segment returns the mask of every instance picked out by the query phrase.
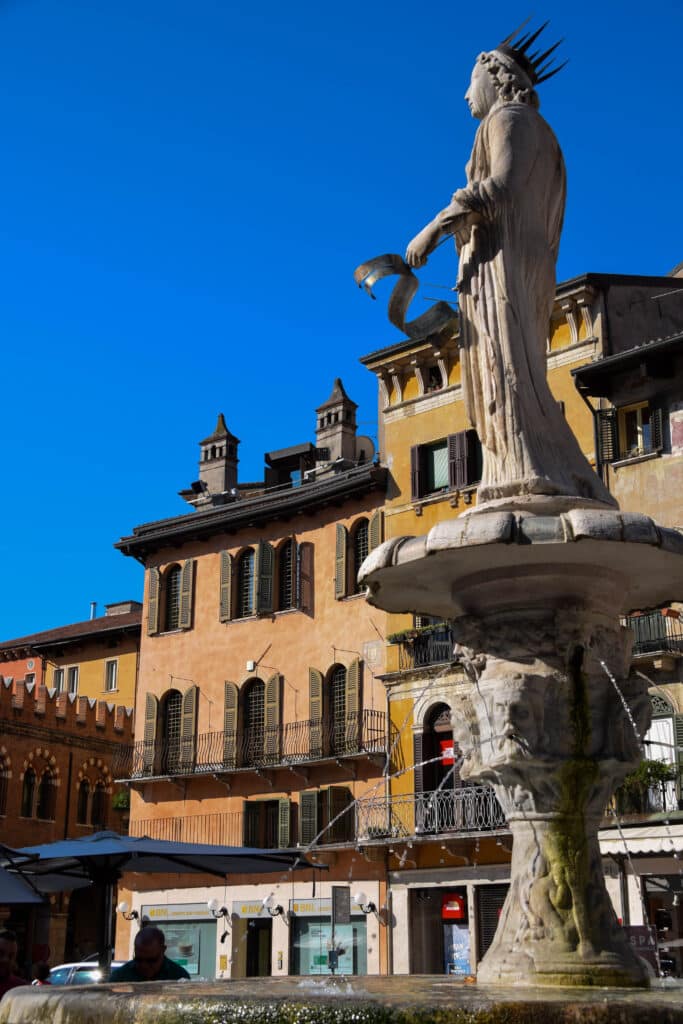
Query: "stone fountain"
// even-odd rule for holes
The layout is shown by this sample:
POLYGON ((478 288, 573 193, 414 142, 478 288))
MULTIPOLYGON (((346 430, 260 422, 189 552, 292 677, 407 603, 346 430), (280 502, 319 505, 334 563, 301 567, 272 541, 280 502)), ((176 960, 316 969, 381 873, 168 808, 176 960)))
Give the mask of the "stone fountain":
POLYGON ((557 139, 538 111, 537 86, 557 71, 550 53, 531 53, 539 32, 521 37, 518 31, 476 61, 466 99, 479 124, 464 186, 408 246, 405 263, 398 257, 382 257, 359 268, 356 280, 367 285, 390 272, 402 274, 389 306, 393 323, 404 324, 405 305, 417 286, 405 283, 447 233, 454 235, 459 256, 460 361, 466 410, 483 446, 483 472, 475 510, 438 525, 424 538, 392 538, 371 554, 360 571, 372 604, 388 611, 434 614, 452 622, 458 656, 471 683, 467 695, 452 694, 453 730, 464 756, 461 777, 492 784, 513 833, 511 884, 495 939, 478 969, 478 981, 527 985, 646 985, 646 972, 617 922, 603 879, 596 831, 612 792, 642 758, 640 740, 650 723, 647 684, 629 671, 632 636, 620 624, 620 614, 657 605, 683 592, 683 538, 677 531, 660 528, 647 516, 623 513, 585 459, 547 383, 545 351, 555 289, 555 267, 565 203, 565 167, 557 139))

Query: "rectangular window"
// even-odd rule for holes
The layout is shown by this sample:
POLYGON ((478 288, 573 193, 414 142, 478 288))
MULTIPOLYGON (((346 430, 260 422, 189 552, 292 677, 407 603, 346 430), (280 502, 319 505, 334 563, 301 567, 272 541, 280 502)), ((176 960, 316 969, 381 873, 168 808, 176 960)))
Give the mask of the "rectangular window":
POLYGON ((474 485, 480 480, 482 463, 481 446, 475 430, 467 430, 427 444, 418 445, 411 447, 411 495, 413 500, 443 491, 459 489, 474 485))
POLYGON ((72 666, 67 669, 68 694, 76 694, 78 690, 79 670, 78 666, 72 666))
POLYGON ((64 668, 55 668, 53 674, 53 686, 57 693, 62 693, 64 690, 64 668))
POLYGON ((663 447, 663 410, 647 401, 619 408, 609 408, 596 411, 598 432, 599 460, 602 465, 616 461, 625 460, 661 451, 663 447))
POLYGON ((25 675, 25 684, 27 685, 31 684, 35 682, 35 673, 31 672, 27 672, 25 675))
POLYGON ((427 493, 431 493, 448 488, 448 449, 447 440, 436 444, 426 446, 425 453, 427 493))
POLYGON ((113 691, 117 689, 118 664, 117 660, 110 660, 105 662, 105 691, 113 691))

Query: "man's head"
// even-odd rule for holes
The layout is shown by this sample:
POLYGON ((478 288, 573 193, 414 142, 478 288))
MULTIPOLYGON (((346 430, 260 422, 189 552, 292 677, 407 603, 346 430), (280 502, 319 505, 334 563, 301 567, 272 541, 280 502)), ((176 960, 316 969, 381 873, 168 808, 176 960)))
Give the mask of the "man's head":
POLYGON ((8 930, 4 930, 0 932, 0 979, 7 978, 13 973, 16 968, 16 960, 18 949, 18 945, 17 938, 14 932, 8 930))
POLYGON ((146 980, 154 980, 160 972, 164 959, 166 947, 164 934, 159 928, 152 926, 146 926, 139 930, 134 943, 134 960, 137 973, 146 980))

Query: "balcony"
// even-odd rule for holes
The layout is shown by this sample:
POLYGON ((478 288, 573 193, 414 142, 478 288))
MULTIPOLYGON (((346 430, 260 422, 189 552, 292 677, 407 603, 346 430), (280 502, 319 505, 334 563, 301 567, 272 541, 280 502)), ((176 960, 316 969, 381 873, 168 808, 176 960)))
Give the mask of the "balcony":
POLYGON ((357 716, 348 716, 341 721, 303 720, 272 728, 264 728, 238 734, 216 732, 197 734, 193 743, 181 740, 140 741, 129 747, 119 748, 113 765, 114 777, 120 781, 230 773, 251 770, 272 769, 332 760, 384 756, 387 748, 386 716, 384 712, 365 709, 357 716))
POLYGON ((633 657, 645 657, 660 654, 666 654, 683 655, 683 628, 677 613, 669 609, 629 616, 622 620, 625 626, 633 631, 635 638, 633 649, 633 657))
POLYGON ((506 819, 491 787, 484 785, 475 785, 446 790, 382 798, 359 799, 356 803, 356 832, 358 841, 382 840, 387 838, 396 839, 427 835, 479 833, 507 829, 506 819))
POLYGON ((399 670, 404 671, 449 662, 453 659, 454 638, 450 627, 444 623, 437 626, 431 626, 408 630, 390 637, 390 641, 398 644, 399 660, 399 670))

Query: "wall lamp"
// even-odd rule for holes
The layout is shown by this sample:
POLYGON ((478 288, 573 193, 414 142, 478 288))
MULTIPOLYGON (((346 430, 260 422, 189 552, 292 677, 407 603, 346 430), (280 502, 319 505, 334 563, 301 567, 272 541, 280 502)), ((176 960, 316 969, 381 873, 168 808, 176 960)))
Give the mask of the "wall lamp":
POLYGON ((263 908, 267 910, 271 917, 276 917, 280 915, 284 915, 284 910, 282 906, 277 903, 277 899, 273 893, 271 893, 263 899, 262 904, 263 908))
POLYGON ((130 921, 137 920, 139 919, 139 915, 138 911, 134 910, 131 911, 127 901, 121 901, 117 906, 118 912, 122 915, 125 920, 130 921))
POLYGON ((228 918, 229 912, 226 906, 222 905, 218 899, 214 897, 207 902, 207 907, 213 917, 218 920, 222 918, 225 920, 225 929, 220 938, 220 943, 224 943, 228 935, 228 918))
POLYGON ((377 910, 375 903, 369 900, 367 894, 363 891, 359 891, 353 894, 353 902, 359 905, 364 915, 368 915, 373 913, 376 914, 377 910))

